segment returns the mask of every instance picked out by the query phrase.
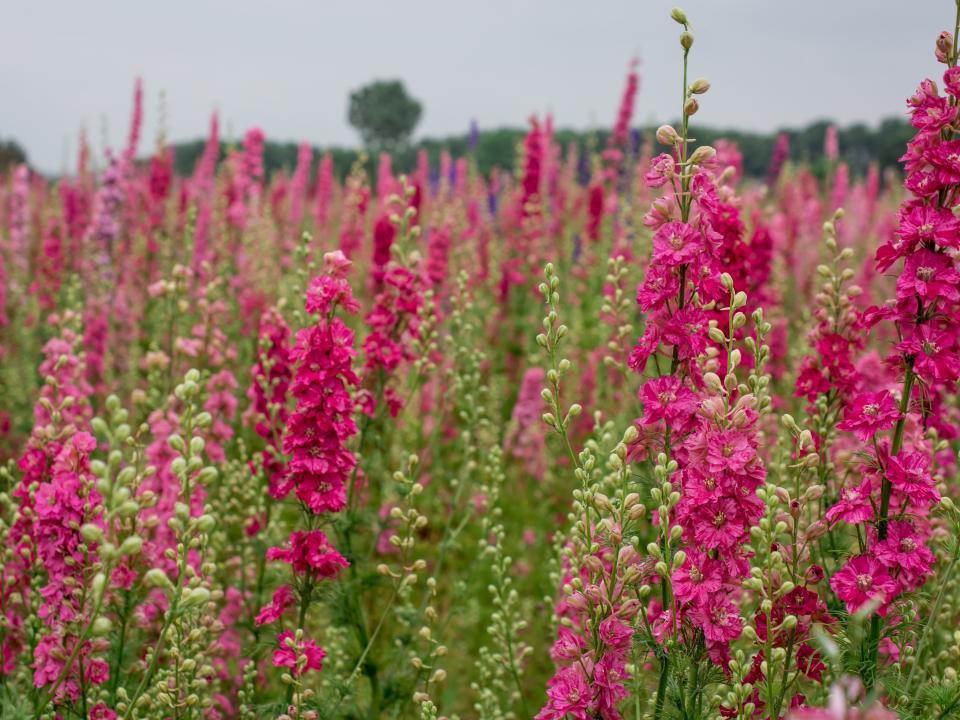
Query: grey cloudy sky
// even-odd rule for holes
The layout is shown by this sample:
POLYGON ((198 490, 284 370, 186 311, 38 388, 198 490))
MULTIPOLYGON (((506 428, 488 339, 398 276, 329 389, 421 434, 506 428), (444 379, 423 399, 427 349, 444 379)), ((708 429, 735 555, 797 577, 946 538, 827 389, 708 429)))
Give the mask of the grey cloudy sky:
MULTIPOLYGON (((134 76, 144 77, 146 105, 145 151, 156 135, 159 91, 165 92, 169 136, 179 140, 204 134, 213 108, 235 135, 256 123, 272 138, 349 146, 358 142, 345 117, 348 91, 373 78, 401 77, 425 109, 417 135, 440 135, 465 131, 472 117, 483 127, 521 124, 531 113, 552 111, 558 126, 585 127, 612 123, 629 59, 637 54, 642 60, 636 119, 642 122, 675 118, 680 86, 678 29, 667 13, 676 0, 450 0, 250 1, 22 0, 3 0, 0 27, 0 136, 19 139, 38 168, 57 172, 73 161, 78 128, 84 123, 97 150, 106 126, 109 143, 122 146, 127 130, 134 76)), ((700 121, 713 126, 768 130, 823 118, 871 123, 904 110, 904 100, 924 77, 937 72, 932 43, 939 31, 953 26, 954 3, 949 0, 690 0, 683 4, 695 28, 691 76, 705 76, 714 86, 701 104, 700 121)))

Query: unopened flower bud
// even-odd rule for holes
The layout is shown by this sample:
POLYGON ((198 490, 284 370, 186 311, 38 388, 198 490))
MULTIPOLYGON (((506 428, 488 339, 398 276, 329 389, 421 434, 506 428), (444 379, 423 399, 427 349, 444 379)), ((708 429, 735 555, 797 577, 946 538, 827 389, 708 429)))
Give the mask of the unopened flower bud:
POLYGON ((613 507, 608 497, 602 493, 594 493, 594 505, 600 510, 608 513, 613 511, 613 507))
POLYGON ((704 145, 696 148, 696 149, 689 158, 690 162, 695 165, 702 165, 710 162, 714 160, 717 154, 715 148, 708 145, 704 145))
POLYGON ((710 89, 711 85, 705 78, 698 78, 692 82, 689 89, 692 94, 704 94, 710 89))
POLYGON ((692 46, 694 41, 694 35, 688 31, 683 31, 680 36, 680 44, 685 50, 689 50, 692 46))
POLYGON ((951 33, 944 31, 939 34, 936 43, 935 56, 938 61, 945 64, 949 63, 953 49, 953 37, 951 33))
POLYGON ((802 462, 802 466, 809 468, 815 467, 819 465, 820 459, 819 455, 815 452, 811 452, 804 456, 802 462))
POLYGON ((706 386, 712 392, 719 392, 722 388, 722 383, 720 377, 715 373, 709 372, 704 374, 703 379, 706 386))
POLYGON ((95 636, 100 637, 108 635, 112 628, 112 624, 109 618, 100 615, 94 622, 92 627, 92 631, 95 636))
POLYGON ((795 615, 787 615, 784 619, 780 626, 781 629, 786 630, 790 630, 796 627, 798 619, 795 615))
POLYGON ((148 587, 155 587, 172 588, 172 584, 164 571, 159 568, 153 568, 144 575, 144 581, 148 587))
POLYGON ((602 561, 594 555, 589 555, 584 558, 584 563, 593 573, 603 573, 605 569, 602 561))
POLYGON ((137 535, 132 535, 125 539, 118 550, 122 556, 128 556, 137 555, 142 548, 144 543, 143 538, 137 535))
POLYGON ((682 25, 687 25, 689 21, 685 13, 682 9, 678 7, 673 7, 670 12, 670 16, 673 20, 682 25))
POLYGON ((87 523, 81 527, 80 532, 85 541, 92 543, 100 543, 103 539, 104 536, 102 528, 92 523, 87 523))
POLYGON ((825 535, 829 529, 828 525, 822 520, 817 520, 809 525, 806 530, 805 536, 808 541, 813 541, 825 535))
POLYGON ((97 597, 101 596, 104 590, 106 582, 106 575, 102 572, 98 572, 94 577, 92 583, 93 594, 97 597))
POLYGON ((675 129, 669 125, 661 125, 656 132, 656 138, 661 144, 671 146, 678 144, 681 138, 675 129))
POLYGON ((182 607, 185 609, 198 607, 208 602, 211 596, 210 591, 202 587, 190 589, 185 589, 181 598, 182 607))

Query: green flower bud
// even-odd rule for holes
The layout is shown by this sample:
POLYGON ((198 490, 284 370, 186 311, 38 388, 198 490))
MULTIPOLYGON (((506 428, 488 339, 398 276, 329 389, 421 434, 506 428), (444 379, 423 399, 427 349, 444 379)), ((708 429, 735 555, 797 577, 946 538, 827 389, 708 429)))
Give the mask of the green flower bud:
POLYGON ((138 555, 143 546, 144 542, 140 536, 136 535, 132 535, 125 539, 121 545, 119 551, 122 556, 138 555))
POLYGON ((158 588, 173 589, 173 584, 163 570, 159 568, 151 568, 144 576, 144 582, 149 587, 158 588))
POLYGON ((181 599, 181 606, 185 609, 189 609, 199 607, 203 605, 209 601, 211 596, 210 592, 205 588, 200 587, 192 589, 185 589, 181 599))
POLYGON ((94 543, 98 543, 102 542, 104 536, 102 528, 94 524, 88 523, 82 526, 80 530, 81 535, 87 542, 94 543))

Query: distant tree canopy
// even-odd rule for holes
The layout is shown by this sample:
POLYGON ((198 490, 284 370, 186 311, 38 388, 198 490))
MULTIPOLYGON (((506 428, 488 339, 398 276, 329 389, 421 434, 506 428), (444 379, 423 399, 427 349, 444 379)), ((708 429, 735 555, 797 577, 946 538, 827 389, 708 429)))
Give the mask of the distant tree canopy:
POLYGON ((377 80, 350 93, 348 113, 348 121, 359 133, 365 147, 373 152, 395 152, 408 145, 422 112, 422 106, 418 101, 407 94, 402 81, 396 80, 383 81, 377 80))
MULTIPOLYGON (((469 133, 441 138, 425 138, 397 149, 394 153, 395 172, 409 172, 415 168, 418 150, 425 149, 433 167, 437 166, 441 151, 448 150, 453 157, 471 156, 479 171, 485 174, 495 167, 512 168, 526 132, 524 128, 505 127, 480 131, 472 148, 469 133)), ((872 162, 882 169, 897 168, 912 132, 908 121, 891 117, 873 128, 860 124, 838 129, 841 160, 848 163, 852 174, 862 176, 872 162)), ((766 172, 778 132, 762 133, 717 129, 693 125, 692 133, 700 144, 711 144, 721 137, 736 142, 743 154, 745 175, 754 178, 763 178, 766 172)), ((828 121, 818 121, 799 129, 785 130, 790 139, 791 161, 808 163, 816 173, 824 173, 828 165, 822 151, 828 121)), ((294 142, 277 142, 268 140, 265 147, 265 167, 268 174, 282 168, 291 173, 296 164, 298 144, 294 142)), ((607 138, 607 131, 581 131, 558 129, 555 140, 564 148, 572 142, 582 149, 603 149, 607 138)), ((175 169, 180 174, 190 174, 203 151, 204 140, 196 140, 175 145, 175 169)), ((331 152, 337 177, 344 178, 359 155, 359 150, 339 147, 315 148, 314 171, 321 153, 331 152)), ((640 139, 647 137, 654 143, 653 152, 660 152, 653 139, 654 128, 642 128, 636 134, 640 139)), ((377 159, 370 148, 369 167, 374 168, 377 159)), ((224 144, 223 155, 229 146, 224 144)))
POLYGON ((22 148, 16 141, 0 139, 0 173, 4 173, 12 167, 25 162, 27 158, 26 154, 22 148))

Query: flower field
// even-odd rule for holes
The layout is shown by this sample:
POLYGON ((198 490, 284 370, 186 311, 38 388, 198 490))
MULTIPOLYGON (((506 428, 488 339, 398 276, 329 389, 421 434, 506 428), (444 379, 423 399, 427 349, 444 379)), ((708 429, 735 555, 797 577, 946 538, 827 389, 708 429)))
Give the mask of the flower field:
POLYGON ((98 158, 83 144, 72 171, 53 180, 19 164, 0 183, 0 718, 320 720, 346 718, 866 720, 960 718, 960 432, 960 210, 960 73, 953 31, 930 36, 940 72, 906 101, 915 136, 903 150, 902 172, 853 174, 840 158, 836 128, 824 134, 825 167, 816 171, 779 138, 764 180, 746 178, 735 143, 698 144, 697 125, 709 117, 711 95, 746 91, 709 85, 687 14, 677 8, 655 30, 676 33, 677 121, 643 137, 630 129, 640 92, 637 65, 631 63, 609 135, 591 147, 560 146, 551 117, 532 118, 515 167, 480 174, 471 156, 427 158, 402 174, 390 154, 360 158, 343 178, 305 143, 292 171, 264 172, 264 132, 254 127, 223 149, 217 115, 192 175, 177 175, 170 145, 142 151, 143 91, 137 82, 127 144, 98 158))

